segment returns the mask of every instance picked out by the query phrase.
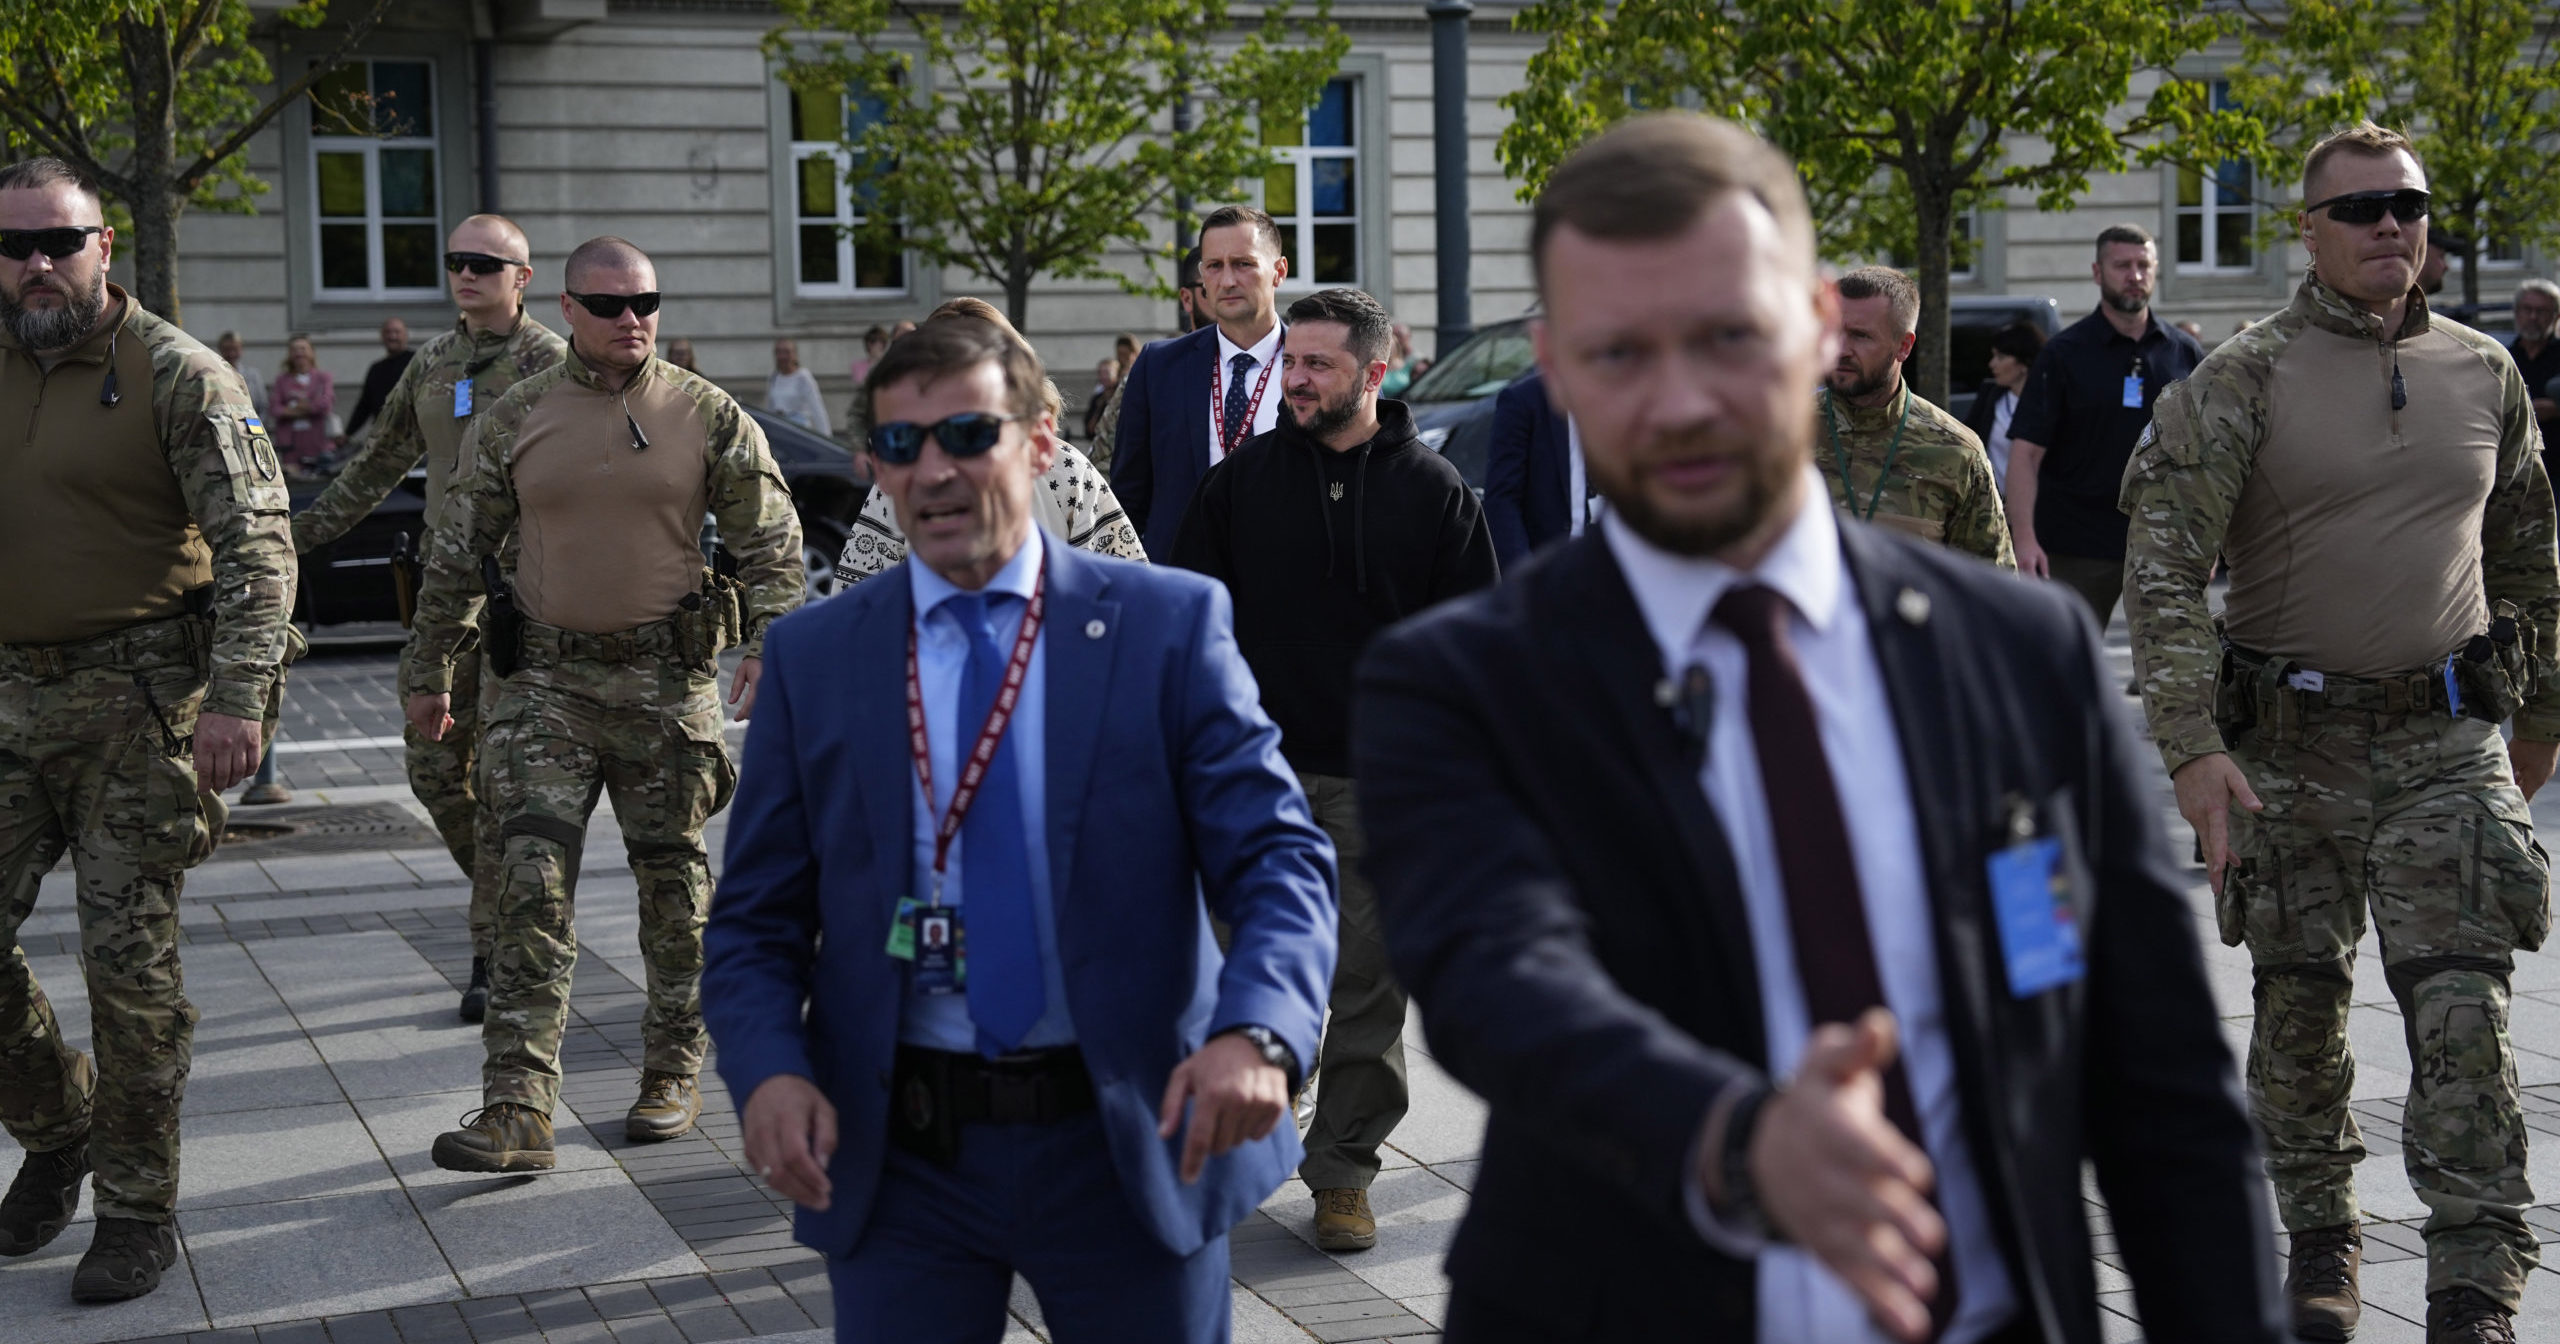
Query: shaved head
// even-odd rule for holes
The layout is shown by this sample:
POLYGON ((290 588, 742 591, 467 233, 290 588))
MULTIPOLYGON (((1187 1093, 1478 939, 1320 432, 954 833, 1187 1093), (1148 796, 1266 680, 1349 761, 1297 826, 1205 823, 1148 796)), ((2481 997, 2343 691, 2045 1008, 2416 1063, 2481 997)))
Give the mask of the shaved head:
POLYGON ((482 213, 468 216, 456 226, 449 238, 448 247, 457 251, 476 251, 525 263, 530 261, 529 243, 522 229, 506 216, 482 213))
POLYGON ((587 274, 594 270, 605 269, 654 272, 654 266, 649 257, 633 243, 620 237, 607 235, 588 240, 572 251, 564 265, 563 281, 572 291, 584 291, 587 274))

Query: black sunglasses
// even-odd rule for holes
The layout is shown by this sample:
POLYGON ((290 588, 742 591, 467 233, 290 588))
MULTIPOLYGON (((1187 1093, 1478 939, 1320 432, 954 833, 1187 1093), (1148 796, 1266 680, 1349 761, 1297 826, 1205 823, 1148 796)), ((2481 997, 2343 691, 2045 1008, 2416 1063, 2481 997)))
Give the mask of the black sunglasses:
POLYGON ((467 269, 475 276, 488 276, 507 268, 524 265, 522 261, 473 252, 448 252, 443 260, 447 273, 458 274, 467 269))
POLYGON ((628 295, 604 294, 585 294, 564 291, 567 297, 578 303, 597 318, 610 320, 619 318, 627 308, 636 316, 646 318, 659 310, 662 295, 658 290, 628 295))
POLYGON ((2391 189, 2354 192, 2332 197, 2304 208, 2305 213, 2327 209, 2331 218, 2338 223, 2359 226, 2377 223, 2387 209, 2402 224, 2413 224, 2429 215, 2432 195, 2424 189, 2391 189))
POLYGON ((69 257, 86 248, 88 235, 105 233, 103 226, 62 226, 42 229, 0 230, 0 255, 14 261, 26 261, 39 249, 49 258, 58 260, 69 257))
POLYGON ((1001 438, 1003 424, 1017 420, 1018 416, 966 411, 929 425, 901 421, 874 426, 869 432, 867 443, 873 455, 892 465, 910 465, 920 458, 926 437, 932 437, 953 458, 971 458, 989 451, 1001 438))

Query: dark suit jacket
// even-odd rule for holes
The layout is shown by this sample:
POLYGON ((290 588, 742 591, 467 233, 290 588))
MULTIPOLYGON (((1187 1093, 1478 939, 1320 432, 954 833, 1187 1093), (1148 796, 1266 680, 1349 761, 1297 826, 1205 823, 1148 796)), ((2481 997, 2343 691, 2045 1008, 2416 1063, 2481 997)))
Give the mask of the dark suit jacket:
POLYGON ((1544 394, 1542 376, 1534 370, 1509 384, 1497 396, 1490 430, 1483 504, 1499 562, 1506 573, 1526 561, 1531 552, 1571 533, 1569 427, 1544 394))
MULTIPOLYGON (((1209 405, 1219 337, 1215 325, 1204 326, 1194 332, 1146 345, 1126 376, 1112 462, 1111 486, 1151 557, 1171 555, 1185 509, 1208 469, 1212 429, 1209 405)), ((1266 396, 1280 396, 1279 375, 1275 369, 1266 396)))
MULTIPOLYGON (((1605 539, 1589 532, 1487 591, 1439 607, 1379 639, 1364 664, 1355 711, 1355 754, 1368 852, 1396 971, 1420 1005, 1436 1056, 1492 1108, 1479 1181, 1447 1261, 1463 1319, 1498 1322, 1458 1340, 1753 1339, 1753 1268, 1707 1247, 1682 1208, 1687 1161, 1712 1097, 1765 1067, 1762 1016, 1747 919, 1727 846, 1680 735, 1652 698, 1662 661, 1605 539)), ((1874 529, 1844 524, 1844 545, 1895 713, 1927 870, 1966 1133, 2019 1300, 2053 1344, 2096 1344, 2100 1329, 2080 1171, 2093 1159, 2150 1339, 2271 1342, 2283 1338, 2260 1161, 2202 968, 2195 923, 2085 613, 2064 593, 1874 529), (2042 832, 2060 836, 2089 960, 2086 979, 2022 1000, 2008 992, 1984 865, 2006 834, 2011 798, 2031 804, 2042 832)))

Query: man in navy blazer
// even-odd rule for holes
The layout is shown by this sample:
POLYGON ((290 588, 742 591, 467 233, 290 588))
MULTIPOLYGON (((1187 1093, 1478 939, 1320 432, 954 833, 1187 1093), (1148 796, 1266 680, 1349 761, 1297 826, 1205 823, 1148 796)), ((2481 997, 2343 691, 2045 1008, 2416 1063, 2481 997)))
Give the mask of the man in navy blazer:
POLYGON ((1526 562, 1533 551, 1573 534, 1574 504, 1570 426, 1547 397, 1542 375, 1533 370, 1508 384, 1497 396, 1490 429, 1483 506, 1499 562, 1506 570, 1526 562))
POLYGON ((1235 641, 1226 593, 1200 576, 1086 556, 1038 534, 1030 495, 1048 462, 1037 358, 984 321, 945 317, 894 343, 865 381, 874 466, 913 548, 900 568, 773 627, 706 945, 704 1010, 755 1168, 799 1205, 797 1239, 828 1254, 842 1340, 996 1342, 1014 1273, 1028 1278, 1059 1341, 1225 1341, 1229 1326, 1227 1231, 1290 1175, 1302 1155, 1287 1106, 1314 1052, 1335 957, 1335 856, 1294 782, 1235 641), (1212 912, 1232 929, 1223 958, 1211 933, 1212 912))
POLYGON ((1231 206, 1212 211, 1201 222, 1199 279, 1207 316, 1215 319, 1186 335, 1148 345, 1127 373, 1115 437, 1111 486, 1152 558, 1171 555, 1187 505, 1211 466, 1277 424, 1283 397, 1277 382, 1282 328, 1278 320, 1277 287, 1289 272, 1278 229, 1270 216, 1253 207, 1231 206))

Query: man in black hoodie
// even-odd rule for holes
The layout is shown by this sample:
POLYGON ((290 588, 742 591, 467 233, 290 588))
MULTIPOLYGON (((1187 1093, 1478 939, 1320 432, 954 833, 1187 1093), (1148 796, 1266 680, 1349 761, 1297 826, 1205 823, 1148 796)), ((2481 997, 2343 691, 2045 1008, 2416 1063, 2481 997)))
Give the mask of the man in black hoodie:
POLYGON ((1341 858, 1340 958, 1330 994, 1331 1021, 1320 1046, 1317 1104, 1299 1176, 1315 1194, 1317 1244, 1330 1251, 1367 1250, 1377 1234, 1366 1191, 1379 1169, 1378 1150, 1409 1108, 1401 1034, 1408 1006, 1389 969, 1373 892, 1363 872, 1347 740, 1354 665, 1374 634, 1435 604, 1497 581, 1497 555, 1477 500, 1455 467, 1419 442, 1404 404, 1377 396, 1392 338, 1391 318, 1374 297, 1341 287, 1307 295, 1288 309, 1281 365, 1284 411, 1274 427, 1211 468, 1184 516, 1170 562, 1220 579, 1233 595, 1238 643, 1260 686, 1262 704, 1282 731, 1282 749, 1341 858))

